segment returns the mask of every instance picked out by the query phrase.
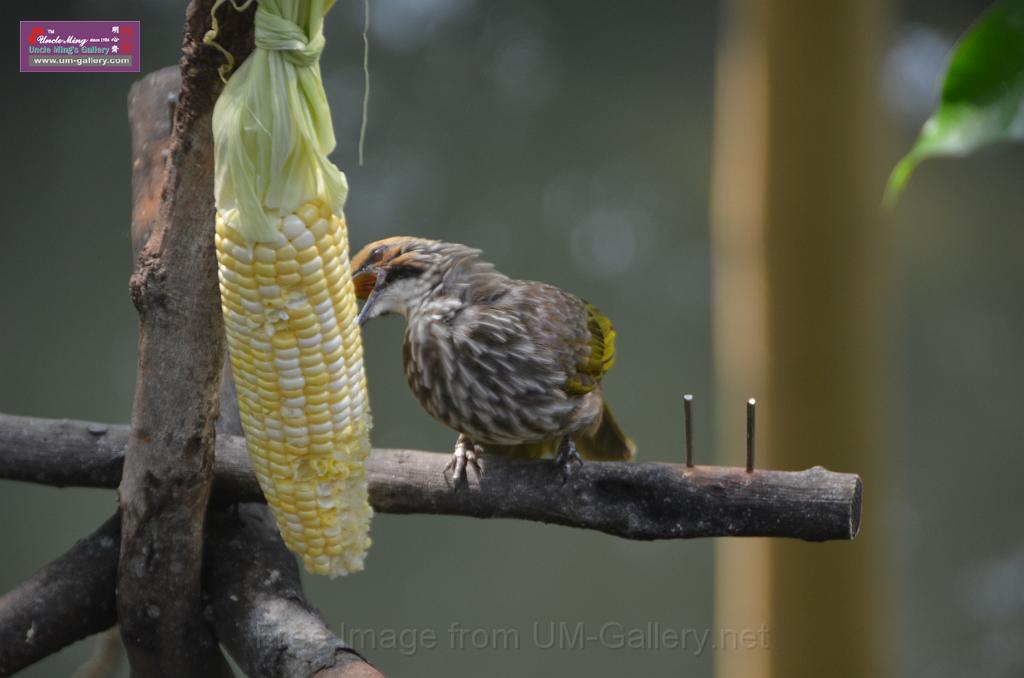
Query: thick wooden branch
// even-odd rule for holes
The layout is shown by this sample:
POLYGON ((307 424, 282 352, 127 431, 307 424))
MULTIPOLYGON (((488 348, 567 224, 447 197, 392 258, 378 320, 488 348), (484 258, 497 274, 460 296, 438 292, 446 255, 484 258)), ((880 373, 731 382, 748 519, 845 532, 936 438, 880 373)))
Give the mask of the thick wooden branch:
MULTIPOLYGON (((222 60, 216 51, 201 44, 209 25, 212 0, 193 0, 187 10, 181 70, 181 86, 174 112, 171 137, 165 148, 154 148, 165 128, 149 116, 162 115, 166 94, 153 105, 147 91, 165 91, 169 76, 157 73, 135 85, 129 98, 133 123, 133 234, 137 250, 142 245, 130 286, 132 299, 140 315, 138 371, 131 426, 119 490, 122 520, 122 536, 118 578, 118 617, 133 676, 223 676, 232 675, 201 615, 203 524, 213 480, 214 434, 224 350, 213 242, 213 147, 211 121, 213 105, 222 86, 216 70, 222 60)), ((242 59, 252 47, 252 11, 243 15, 228 11, 222 26, 222 44, 242 59)))
POLYGON ((116 623, 115 590, 120 524, 119 516, 114 515, 92 534, 76 543, 68 552, 44 567, 23 583, 0 598, 0 677, 6 677, 84 637, 105 630, 116 623))
MULTIPOLYGON (((743 468, 646 463, 586 463, 563 485, 561 473, 550 462, 483 457, 481 478, 470 471, 470 484, 455 491, 442 471, 449 456, 427 452, 377 449, 371 454, 368 465, 371 504, 379 512, 447 514, 485 518, 516 518, 597 530, 625 538, 645 540, 726 536, 771 536, 812 540, 853 539, 859 530, 862 486, 858 476, 817 468, 796 472, 760 470, 747 474, 743 468)), ((115 487, 128 434, 124 426, 0 415, 0 477, 59 486, 115 487)), ((263 501, 241 438, 224 436, 217 441, 215 502, 263 501)))
POLYGON ((380 674, 331 632, 323 620, 303 596, 296 559, 284 546, 266 505, 241 503, 236 510, 224 509, 212 512, 208 519, 206 568, 204 585, 209 601, 208 609, 218 638, 248 675, 266 678, 290 678, 294 676, 312 676, 316 678, 383 678, 380 674))
MULTIPOLYGON (((300 676, 319 678, 380 678, 380 674, 335 636, 303 595, 296 561, 283 545, 265 506, 248 504, 236 511, 221 506, 207 522, 204 585, 205 615, 215 628, 217 637, 248 675, 258 678, 282 678, 300 676)), ((111 627, 116 621, 115 587, 120 539, 120 517, 115 515, 89 536, 0 599, 0 678, 4 678, 80 639, 111 627)), ((110 474, 102 470, 90 480, 101 480, 110 474)), ((127 427, 121 427, 122 445, 127 436, 127 427)))

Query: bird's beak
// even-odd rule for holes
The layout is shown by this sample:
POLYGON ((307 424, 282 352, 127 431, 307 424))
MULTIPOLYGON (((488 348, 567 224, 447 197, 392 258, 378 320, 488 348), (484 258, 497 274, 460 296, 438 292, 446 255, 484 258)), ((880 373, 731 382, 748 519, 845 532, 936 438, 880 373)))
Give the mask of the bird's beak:
POLYGON ((356 298, 361 301, 365 301, 372 292, 376 284, 377 279, 382 272, 377 267, 364 267, 353 273, 352 278, 356 298))
POLYGON ((357 318, 360 327, 371 317, 370 312, 384 286, 386 278, 385 272, 378 269, 369 269, 361 272, 353 278, 356 289, 356 298, 365 298, 364 304, 357 318), (372 289, 370 286, 372 280, 372 289))

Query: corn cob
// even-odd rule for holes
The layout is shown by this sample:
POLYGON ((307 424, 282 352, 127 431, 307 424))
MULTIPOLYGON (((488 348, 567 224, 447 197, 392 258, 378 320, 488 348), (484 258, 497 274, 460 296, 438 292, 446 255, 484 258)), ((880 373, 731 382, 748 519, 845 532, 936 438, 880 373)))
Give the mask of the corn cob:
POLYGON ((371 510, 368 504, 364 461, 368 452, 368 408, 354 292, 349 273, 346 223, 316 200, 280 220, 279 236, 270 243, 251 243, 231 225, 232 213, 217 216, 216 235, 222 303, 229 351, 237 387, 240 413, 254 470, 288 548, 302 556, 306 568, 312 572, 332 575, 362 569, 363 552, 369 545, 367 530, 371 510))
MULTIPOLYGON (((347 230, 342 211, 347 193, 345 177, 327 157, 335 143, 318 63, 323 44, 323 17, 334 0, 261 0, 255 13, 255 50, 230 78, 215 106, 213 118, 215 160, 216 242, 225 328, 248 450, 261 487, 287 546, 301 557, 308 571, 334 576, 360 570, 369 544, 369 507, 364 462, 369 451, 370 420, 354 291, 350 276, 347 230)), ((216 21, 205 41, 215 45, 216 21)))

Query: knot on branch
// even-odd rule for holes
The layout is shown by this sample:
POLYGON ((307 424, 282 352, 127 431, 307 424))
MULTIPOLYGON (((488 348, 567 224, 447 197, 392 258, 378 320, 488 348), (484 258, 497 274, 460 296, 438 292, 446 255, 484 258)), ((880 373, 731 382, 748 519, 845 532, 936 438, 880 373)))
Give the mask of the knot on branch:
POLYGON ((140 315, 155 308, 163 308, 167 306, 168 296, 165 288, 166 272, 157 254, 149 251, 148 246, 140 254, 137 266, 130 279, 129 284, 130 295, 134 306, 140 315))

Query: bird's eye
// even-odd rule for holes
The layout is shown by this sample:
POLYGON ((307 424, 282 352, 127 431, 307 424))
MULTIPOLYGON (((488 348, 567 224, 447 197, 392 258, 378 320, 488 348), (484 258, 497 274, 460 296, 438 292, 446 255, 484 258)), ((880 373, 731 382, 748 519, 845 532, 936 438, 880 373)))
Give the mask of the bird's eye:
POLYGON ((374 249, 370 254, 368 258, 368 263, 375 263, 381 261, 384 255, 388 250, 388 246, 382 245, 374 249))

